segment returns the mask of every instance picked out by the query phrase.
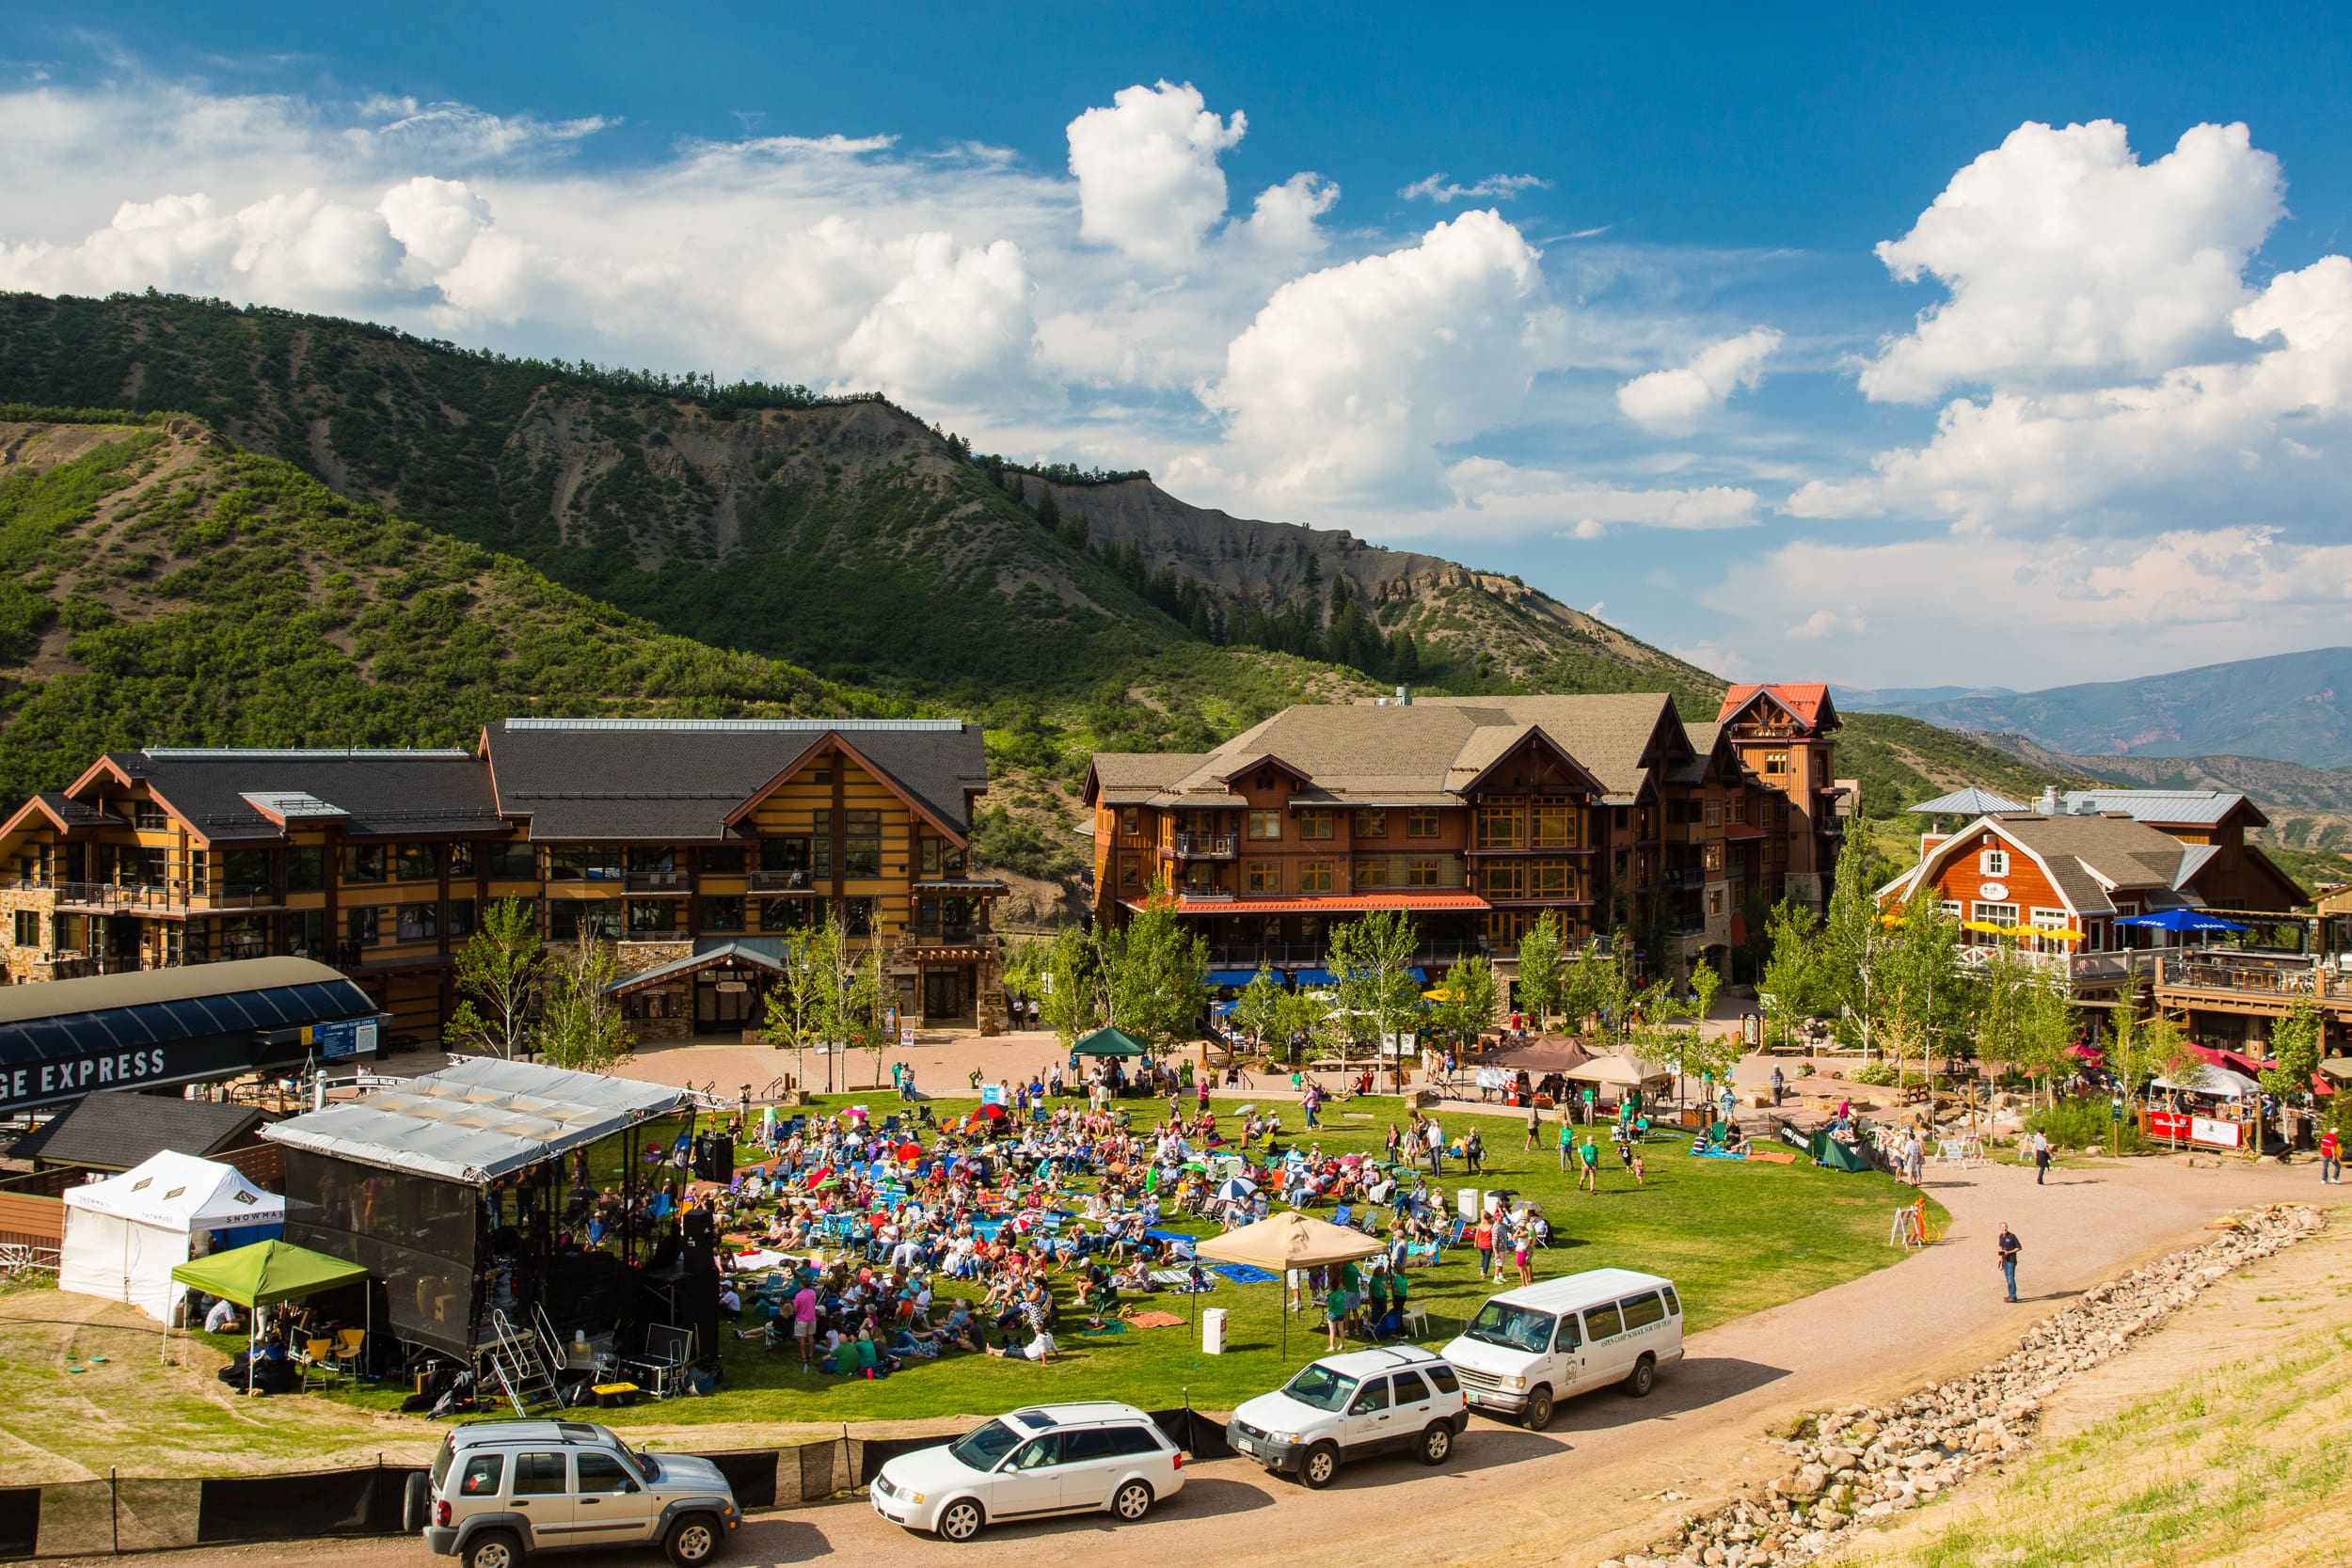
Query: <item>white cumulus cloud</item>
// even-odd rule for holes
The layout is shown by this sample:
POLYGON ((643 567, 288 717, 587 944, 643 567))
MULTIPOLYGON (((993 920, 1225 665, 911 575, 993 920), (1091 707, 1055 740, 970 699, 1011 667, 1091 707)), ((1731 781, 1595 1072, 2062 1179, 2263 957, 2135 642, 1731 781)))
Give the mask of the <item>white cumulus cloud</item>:
POLYGON ((1438 447, 1492 427, 1519 409, 1533 375, 1557 359, 1563 318, 1546 300, 1538 253, 1515 228, 1490 210, 1468 213, 1433 228, 1415 245, 1317 271, 1282 285, 1228 349, 1223 375, 1201 388, 1202 400, 1226 417, 1226 461, 1254 478, 1263 493, 1279 497, 1374 497, 1406 509, 1442 499, 1438 447))
POLYGON ((1615 400, 1624 415, 1644 426, 1662 430, 1685 430, 1722 406, 1733 392, 1761 385, 1763 362, 1782 344, 1782 334, 1771 328, 1756 328, 1701 349, 1686 365, 1652 372, 1631 379, 1618 388, 1615 400))
POLYGON ((1932 276, 1949 297, 1921 313, 1914 332, 1886 341, 1860 374, 1861 388, 1875 401, 1922 402, 1959 383, 2033 388, 2085 378, 2153 375, 2212 352, 2229 314, 2248 297, 2242 276, 2249 258, 2283 213, 2283 184, 2276 158, 2253 147, 2246 125, 2199 125, 2185 133, 2172 151, 2145 166, 2137 161, 2122 124, 2104 120, 2058 128, 2028 122, 1960 171, 1905 237, 1876 247, 1893 276, 1908 283, 1932 276))
POLYGON ((906 398, 961 401, 986 396, 992 388, 1033 379, 1037 332, 1030 307, 1030 283, 1020 248, 1009 241, 960 248, 949 234, 933 232, 905 242, 905 275, 878 300, 850 334, 840 352, 843 373, 906 398))
POLYGON ((1227 183, 1218 157, 1243 138, 1247 119, 1238 109, 1227 120, 1206 108, 1203 95, 1192 86, 1161 82, 1152 88, 1134 85, 1116 93, 1111 106, 1089 108, 1068 124, 1069 166, 1080 187, 1082 238, 1114 247, 1132 260, 1172 271, 1196 260, 1203 238, 1226 215, 1227 183))
POLYGON ((1398 197, 1407 199, 1427 199, 1443 206, 1463 200, 1511 199, 1528 189, 1550 189, 1550 182, 1536 176, 1497 174, 1465 184, 1451 182, 1446 174, 1438 172, 1399 188, 1398 197))

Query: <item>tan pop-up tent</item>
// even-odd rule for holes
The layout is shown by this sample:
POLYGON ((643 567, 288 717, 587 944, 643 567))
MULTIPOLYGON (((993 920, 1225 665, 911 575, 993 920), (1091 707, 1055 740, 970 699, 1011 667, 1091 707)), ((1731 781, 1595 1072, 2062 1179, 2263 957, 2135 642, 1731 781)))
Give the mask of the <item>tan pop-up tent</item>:
MULTIPOLYGON (((1370 1257, 1385 1250, 1378 1239, 1297 1212, 1286 1212, 1222 1235, 1199 1242, 1196 1253, 1223 1262, 1253 1265, 1285 1277, 1288 1270, 1315 1268, 1370 1257)), ((1288 1311, 1281 1311, 1282 1354, 1286 1358, 1288 1311)))
POLYGON ((1674 1076, 1667 1069, 1619 1053, 1597 1058, 1568 1069, 1564 1076, 1570 1080, 1620 1086, 1638 1087, 1668 1081, 1674 1076))

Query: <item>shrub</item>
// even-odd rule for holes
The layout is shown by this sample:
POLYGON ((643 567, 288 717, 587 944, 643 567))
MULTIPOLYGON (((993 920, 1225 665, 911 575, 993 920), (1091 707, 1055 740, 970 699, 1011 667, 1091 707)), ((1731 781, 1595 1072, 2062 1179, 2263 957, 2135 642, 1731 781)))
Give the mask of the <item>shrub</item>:
MULTIPOLYGON (((2034 1112, 2026 1121, 2026 1130, 2045 1134, 2054 1148, 2106 1147, 2117 1132, 2108 1100, 2103 1097, 2059 1101, 2056 1105, 2034 1112)), ((2146 1147, 2137 1126, 2128 1120, 2121 1126, 2121 1148, 2129 1150, 2146 1147)))

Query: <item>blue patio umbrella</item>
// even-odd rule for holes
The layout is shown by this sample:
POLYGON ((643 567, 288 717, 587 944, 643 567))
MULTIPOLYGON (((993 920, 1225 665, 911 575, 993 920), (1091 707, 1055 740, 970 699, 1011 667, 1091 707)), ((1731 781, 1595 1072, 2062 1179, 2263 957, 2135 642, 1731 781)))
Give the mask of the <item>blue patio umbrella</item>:
POLYGON ((2155 913, 2121 917, 2113 923, 2118 927, 2134 927, 2177 932, 2245 932, 2251 928, 2196 910, 2173 909, 2155 913))

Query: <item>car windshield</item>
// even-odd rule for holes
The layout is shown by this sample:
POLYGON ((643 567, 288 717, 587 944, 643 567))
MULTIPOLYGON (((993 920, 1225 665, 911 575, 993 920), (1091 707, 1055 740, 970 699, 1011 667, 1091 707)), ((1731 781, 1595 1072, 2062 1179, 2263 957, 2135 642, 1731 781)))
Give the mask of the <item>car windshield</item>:
POLYGON ((1315 1410, 1335 1411, 1342 1409, 1357 1386, 1359 1380, 1337 1372, 1320 1364, 1313 1364, 1303 1370, 1285 1386, 1283 1392, 1290 1398, 1315 1410))
POLYGON ((612 1439, 615 1449, 626 1466, 641 1483, 650 1484, 659 1480, 659 1466, 651 1456, 632 1449, 622 1440, 615 1436, 612 1439))
POLYGON ((1471 1339, 1532 1354, 1540 1354, 1549 1348, 1555 1320, 1551 1315, 1521 1307, 1490 1301, 1484 1306, 1465 1333, 1471 1339))
POLYGON ((961 1437, 948 1448, 949 1454, 966 1467, 983 1472, 992 1470, 1023 1438, 1023 1434, 999 1420, 991 1420, 961 1437))

